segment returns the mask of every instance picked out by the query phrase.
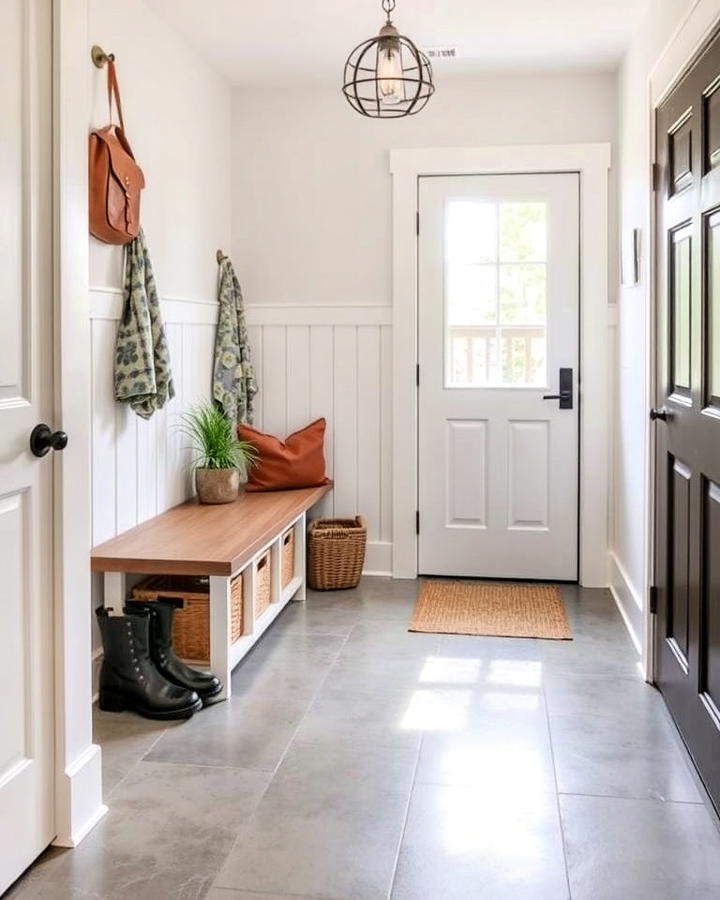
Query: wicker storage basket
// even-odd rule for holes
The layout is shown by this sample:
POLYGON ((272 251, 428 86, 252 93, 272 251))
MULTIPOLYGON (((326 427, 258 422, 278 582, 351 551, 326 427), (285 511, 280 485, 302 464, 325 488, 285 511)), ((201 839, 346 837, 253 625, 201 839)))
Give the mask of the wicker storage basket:
POLYGON ((367 537, 366 522, 359 516, 354 519, 316 519, 311 522, 308 531, 308 582, 310 587, 317 590, 336 590, 356 587, 361 577, 364 561, 367 537))
POLYGON ((293 526, 284 533, 282 537, 281 554, 281 583, 283 589, 288 586, 293 579, 295 571, 295 527, 293 526))
MULTIPOLYGON (((174 648, 178 656, 189 661, 205 663, 210 662, 209 579, 205 577, 154 575, 140 582, 131 592, 136 599, 155 601, 159 596, 182 600, 182 607, 178 609, 175 615, 173 629, 174 648)), ((243 577, 241 572, 231 581, 231 642, 237 641, 243 635, 243 577)))
POLYGON ((255 590, 254 603, 254 614, 256 619, 269 607, 271 600, 271 570, 272 566, 270 550, 267 550, 263 556, 259 558, 256 564, 255 590))

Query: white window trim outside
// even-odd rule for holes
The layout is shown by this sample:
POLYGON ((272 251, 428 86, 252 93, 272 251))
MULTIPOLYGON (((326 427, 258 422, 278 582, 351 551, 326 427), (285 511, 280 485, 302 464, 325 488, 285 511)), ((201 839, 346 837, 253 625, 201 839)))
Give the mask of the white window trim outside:
POLYGON ((577 172, 580 177, 580 355, 581 365, 580 402, 580 584, 591 587, 607 587, 608 515, 610 440, 609 436, 608 177, 611 156, 609 143, 588 144, 392 150, 389 157, 393 182, 393 577, 410 579, 418 574, 416 524, 418 472, 416 362, 417 358, 417 242, 418 178, 429 175, 503 174, 577 172))

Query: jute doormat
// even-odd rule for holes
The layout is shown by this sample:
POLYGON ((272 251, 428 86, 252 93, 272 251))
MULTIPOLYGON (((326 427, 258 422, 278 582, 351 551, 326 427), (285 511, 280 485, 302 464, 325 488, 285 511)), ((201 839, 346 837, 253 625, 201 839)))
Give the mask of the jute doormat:
POLYGON ((409 631, 448 634, 458 634, 571 640, 572 636, 559 588, 551 585, 514 583, 442 581, 424 580, 409 627, 409 631))

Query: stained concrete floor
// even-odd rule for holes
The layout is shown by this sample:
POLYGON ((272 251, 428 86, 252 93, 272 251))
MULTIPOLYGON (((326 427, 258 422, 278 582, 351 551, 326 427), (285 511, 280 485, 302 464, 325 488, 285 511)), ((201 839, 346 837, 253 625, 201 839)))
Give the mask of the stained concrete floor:
POLYGON ((306 604, 291 604, 234 675, 232 700, 204 710, 189 721, 168 726, 125 714, 96 714, 97 740, 102 744, 108 815, 76 851, 49 850, 8 894, 15 900, 98 898, 105 900, 280 900, 300 897, 321 900, 651 900, 716 900, 720 895, 720 835, 658 693, 640 679, 636 655, 608 591, 563 587, 575 641, 559 642, 410 634, 406 630, 418 583, 367 577, 354 592, 311 594, 306 604))

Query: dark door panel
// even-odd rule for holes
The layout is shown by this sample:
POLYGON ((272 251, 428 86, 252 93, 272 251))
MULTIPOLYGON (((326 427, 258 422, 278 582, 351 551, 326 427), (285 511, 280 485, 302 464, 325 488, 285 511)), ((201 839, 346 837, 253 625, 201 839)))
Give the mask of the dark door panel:
POLYGON ((717 36, 657 111, 656 154, 661 176, 656 198, 657 242, 656 407, 667 410, 667 417, 656 420, 656 490, 655 583, 657 588, 656 679, 716 807, 720 808, 720 41, 717 36))

